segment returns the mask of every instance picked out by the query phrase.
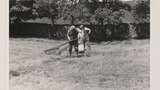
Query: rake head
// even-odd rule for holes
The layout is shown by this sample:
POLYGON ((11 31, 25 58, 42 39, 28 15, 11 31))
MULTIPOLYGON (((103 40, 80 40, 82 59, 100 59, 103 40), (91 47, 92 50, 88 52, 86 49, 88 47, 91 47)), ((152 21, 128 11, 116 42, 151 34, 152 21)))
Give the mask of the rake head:
POLYGON ((52 54, 57 55, 61 55, 63 51, 66 51, 69 46, 67 45, 68 46, 64 46, 62 47, 49 49, 44 51, 44 53, 48 55, 52 54))
POLYGON ((53 54, 57 54, 59 52, 59 48, 55 49, 53 49, 45 50, 44 53, 48 55, 53 54))

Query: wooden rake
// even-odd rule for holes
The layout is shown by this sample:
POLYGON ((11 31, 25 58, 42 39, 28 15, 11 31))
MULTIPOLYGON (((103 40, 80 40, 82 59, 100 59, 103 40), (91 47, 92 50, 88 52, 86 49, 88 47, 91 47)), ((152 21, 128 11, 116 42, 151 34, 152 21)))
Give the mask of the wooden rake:
MULTIPOLYGON (((66 50, 69 46, 66 46, 62 48, 61 47, 69 43, 70 42, 74 41, 75 40, 79 39, 81 38, 78 38, 74 39, 70 41, 68 41, 64 43, 54 47, 50 49, 44 50, 44 53, 49 55, 50 54, 55 54, 59 55, 63 52, 62 51, 66 50)), ((84 39, 88 34, 87 34, 82 38, 84 39)))

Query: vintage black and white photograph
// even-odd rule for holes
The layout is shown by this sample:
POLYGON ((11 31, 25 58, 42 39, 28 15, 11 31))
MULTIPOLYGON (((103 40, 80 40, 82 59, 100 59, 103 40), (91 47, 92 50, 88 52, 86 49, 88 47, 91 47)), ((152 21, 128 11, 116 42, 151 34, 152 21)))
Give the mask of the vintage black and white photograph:
POLYGON ((9 0, 9 90, 150 90, 150 0, 9 0))

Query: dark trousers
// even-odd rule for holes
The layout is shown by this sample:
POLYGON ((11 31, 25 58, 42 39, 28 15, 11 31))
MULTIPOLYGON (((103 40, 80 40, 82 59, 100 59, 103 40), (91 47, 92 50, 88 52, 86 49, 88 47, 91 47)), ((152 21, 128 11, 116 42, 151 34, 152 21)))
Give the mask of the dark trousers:
POLYGON ((74 40, 74 41, 69 42, 69 54, 73 53, 72 52, 72 49, 74 45, 75 52, 79 53, 78 52, 78 40, 74 40))

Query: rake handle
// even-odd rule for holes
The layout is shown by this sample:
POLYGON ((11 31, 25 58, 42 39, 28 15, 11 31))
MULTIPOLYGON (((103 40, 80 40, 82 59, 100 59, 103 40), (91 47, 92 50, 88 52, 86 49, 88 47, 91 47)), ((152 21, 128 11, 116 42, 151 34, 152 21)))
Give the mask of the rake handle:
POLYGON ((62 44, 50 49, 45 50, 44 52, 55 49, 59 49, 60 47, 68 43, 78 39, 77 37, 76 39, 74 39, 70 41, 68 41, 62 44))
MULTIPOLYGON (((44 52, 56 49, 58 49, 62 46, 73 41, 81 38, 81 37, 74 39, 70 41, 68 41, 62 44, 50 49, 45 50, 44 52)), ((83 39, 89 34, 90 33, 86 34, 83 38, 83 39)))

